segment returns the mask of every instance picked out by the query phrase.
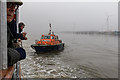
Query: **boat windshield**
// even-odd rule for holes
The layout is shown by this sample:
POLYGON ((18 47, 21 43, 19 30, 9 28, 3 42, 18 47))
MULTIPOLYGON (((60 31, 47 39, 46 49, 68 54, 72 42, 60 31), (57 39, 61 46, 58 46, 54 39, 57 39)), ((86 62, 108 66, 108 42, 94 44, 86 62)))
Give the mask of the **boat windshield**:
POLYGON ((52 37, 51 35, 51 39, 54 39, 53 35, 52 37))
POLYGON ((50 39, 50 36, 43 36, 45 37, 41 37, 41 39, 50 39))

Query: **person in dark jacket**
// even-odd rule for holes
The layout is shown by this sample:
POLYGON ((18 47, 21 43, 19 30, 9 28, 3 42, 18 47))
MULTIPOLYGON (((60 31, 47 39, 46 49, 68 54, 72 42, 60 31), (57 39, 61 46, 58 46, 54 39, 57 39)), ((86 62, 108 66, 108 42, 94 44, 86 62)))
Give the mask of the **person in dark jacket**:
POLYGON ((8 67, 11 66, 21 60, 26 58, 26 53, 24 49, 22 48, 16 48, 14 45, 14 40, 18 37, 23 36, 21 35, 16 34, 17 30, 15 29, 16 25, 16 22, 14 20, 14 16, 15 10, 17 10, 19 6, 20 6, 24 3, 21 2, 21 0, 7 0, 7 49, 8 53, 7 51, 8 55, 8 67))
POLYGON ((22 32, 25 26, 26 25, 22 22, 21 21, 18 25, 19 30, 19 34, 23 34, 23 38, 19 38, 22 40, 27 40, 26 34, 28 34, 26 32, 22 32))
POLYGON ((17 33, 17 28, 16 21, 14 19, 10 22, 6 24, 10 27, 10 30, 16 40, 15 41, 17 44, 17 39, 19 38, 23 40, 25 40, 24 34, 22 33, 17 33))
POLYGON ((25 26, 26 25, 22 22, 21 21, 18 25, 19 29, 19 33, 21 33, 23 30, 25 26))

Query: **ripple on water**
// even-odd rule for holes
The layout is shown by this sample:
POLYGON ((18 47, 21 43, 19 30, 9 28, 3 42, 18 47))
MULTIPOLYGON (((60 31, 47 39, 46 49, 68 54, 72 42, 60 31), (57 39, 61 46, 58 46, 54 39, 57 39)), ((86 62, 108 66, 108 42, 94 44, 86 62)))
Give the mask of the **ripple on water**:
POLYGON ((60 57, 61 56, 57 54, 57 55, 49 53, 44 54, 40 54, 38 55, 33 52, 27 51, 30 53, 27 53, 27 58, 21 62, 22 67, 22 71, 24 75, 25 78, 75 78, 80 77, 78 78, 92 77, 85 72, 85 71, 81 69, 73 68, 69 65, 65 65, 64 62, 63 63, 60 57))

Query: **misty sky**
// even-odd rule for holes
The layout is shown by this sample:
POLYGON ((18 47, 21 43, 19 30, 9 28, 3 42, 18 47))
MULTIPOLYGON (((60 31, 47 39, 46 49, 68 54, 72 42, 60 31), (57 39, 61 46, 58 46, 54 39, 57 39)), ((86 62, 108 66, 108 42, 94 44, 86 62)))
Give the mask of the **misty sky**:
POLYGON ((51 23, 52 23, 53 30, 56 32, 63 31, 92 31, 96 30, 98 31, 113 30, 117 30, 118 28, 118 7, 117 2, 24 2, 24 4, 21 8, 20 6, 20 21, 23 21, 26 25, 25 31, 28 32, 48 32, 49 27, 48 24, 51 23), (108 17, 108 22, 107 20, 108 17))

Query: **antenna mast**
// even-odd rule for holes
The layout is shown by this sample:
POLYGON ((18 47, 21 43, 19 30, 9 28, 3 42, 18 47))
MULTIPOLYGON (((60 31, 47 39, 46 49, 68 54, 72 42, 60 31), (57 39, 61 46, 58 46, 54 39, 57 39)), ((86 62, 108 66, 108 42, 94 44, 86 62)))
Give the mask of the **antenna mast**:
POLYGON ((49 23, 50 31, 49 29, 49 34, 51 34, 52 30, 51 31, 52 26, 51 28, 51 23, 49 23))

